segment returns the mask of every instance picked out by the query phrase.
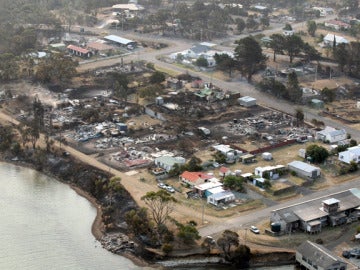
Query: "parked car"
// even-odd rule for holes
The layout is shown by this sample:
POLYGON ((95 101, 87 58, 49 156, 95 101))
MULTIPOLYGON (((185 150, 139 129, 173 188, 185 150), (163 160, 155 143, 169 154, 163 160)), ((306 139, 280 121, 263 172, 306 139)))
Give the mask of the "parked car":
POLYGON ((256 234, 260 234, 260 230, 255 226, 251 226, 250 229, 250 231, 256 234))
POLYGON ((159 188, 166 189, 167 187, 167 185, 163 184, 165 183, 159 182, 158 185, 159 188))
POLYGON ((167 191, 171 193, 175 193, 175 189, 171 186, 167 185, 166 188, 167 191))

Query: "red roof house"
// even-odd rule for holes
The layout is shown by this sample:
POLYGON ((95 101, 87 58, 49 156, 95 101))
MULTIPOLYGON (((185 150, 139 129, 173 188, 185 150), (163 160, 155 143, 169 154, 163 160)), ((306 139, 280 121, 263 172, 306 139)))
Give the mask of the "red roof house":
POLYGON ((179 176, 179 180, 183 183, 192 187, 196 185, 202 184, 209 181, 211 179, 215 177, 212 175, 200 172, 193 172, 185 171, 179 176))

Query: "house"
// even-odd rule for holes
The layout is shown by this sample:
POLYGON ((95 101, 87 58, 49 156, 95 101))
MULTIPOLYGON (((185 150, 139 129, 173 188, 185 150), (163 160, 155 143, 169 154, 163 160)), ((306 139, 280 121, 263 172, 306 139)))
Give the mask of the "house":
POLYGON ((341 129, 339 130, 332 127, 326 126, 323 130, 316 132, 315 137, 315 139, 332 144, 332 143, 336 143, 347 139, 347 132, 343 129, 341 129))
POLYGON ((232 172, 231 171, 229 168, 222 166, 219 168, 219 176, 223 178, 229 175, 231 175, 232 172))
POLYGON ((279 178, 281 173, 286 170, 286 167, 283 165, 277 165, 275 166, 256 167, 254 173, 254 174, 268 179, 277 179, 279 178))
POLYGON ((239 105, 246 107, 248 107, 255 106, 256 104, 256 99, 252 97, 248 96, 243 96, 245 97, 238 98, 238 101, 239 105))
POLYGON ((217 206, 220 204, 226 204, 235 200, 235 196, 231 191, 225 190, 223 190, 220 192, 212 194, 207 197, 207 203, 217 206))
POLYGON ((300 245, 297 249, 295 258, 297 263, 301 265, 304 268, 310 270, 335 270, 333 269, 342 270, 347 270, 347 263, 339 257, 334 254, 323 246, 312 242, 308 240, 300 245))
POLYGON ((89 58, 90 56, 91 58, 92 52, 84 48, 73 45, 68 45, 67 48, 70 53, 77 56, 89 58))
POLYGON ((339 36, 332 34, 329 33, 324 37, 323 42, 325 46, 333 47, 334 41, 336 45, 343 44, 348 44, 349 42, 348 40, 341 36, 339 36))
POLYGON ((327 27, 332 28, 338 31, 343 29, 344 30, 350 29, 351 27, 351 25, 342 21, 338 20, 330 20, 326 22, 323 24, 327 27))
POLYGON ((338 154, 338 158, 339 160, 348 164, 349 164, 353 161, 357 163, 360 163, 360 145, 357 146, 351 147, 350 147, 345 151, 341 152, 338 154))
POLYGON ((321 232, 322 228, 328 226, 335 226, 343 224, 347 222, 347 219, 358 216, 358 211, 360 204, 360 190, 356 188, 351 188, 353 189, 346 190, 310 200, 271 211, 270 221, 280 224, 280 231, 287 233, 298 229, 308 233, 316 233, 321 232))
POLYGON ((214 178, 211 179, 209 179, 209 181, 205 183, 194 186, 194 191, 200 195, 202 197, 208 198, 207 197, 210 195, 215 193, 211 192, 207 191, 218 187, 222 187, 223 185, 218 179, 214 178))
POLYGON ((287 164, 289 170, 294 172, 299 176, 308 179, 315 179, 319 177, 321 173, 320 168, 316 167, 301 161, 293 161, 287 164))
POLYGON ((185 158, 181 157, 164 156, 160 156, 160 157, 155 158, 155 165, 166 170, 168 172, 172 169, 173 169, 175 164, 181 165, 185 164, 185 158))
POLYGON ((180 179, 181 183, 191 186, 189 187, 193 187, 196 185, 202 184, 207 182, 211 179, 215 177, 212 175, 200 172, 193 172, 185 171, 179 176, 179 181, 180 179))
POLYGON ((234 163, 239 157, 242 153, 241 151, 236 150, 232 149, 229 145, 218 144, 220 145, 216 145, 212 146, 215 150, 223 154, 226 158, 226 163, 234 163))
POLYGON ((93 52, 95 54, 108 54, 112 52, 114 48, 113 47, 108 45, 104 43, 98 42, 92 42, 87 44, 87 48, 93 52))

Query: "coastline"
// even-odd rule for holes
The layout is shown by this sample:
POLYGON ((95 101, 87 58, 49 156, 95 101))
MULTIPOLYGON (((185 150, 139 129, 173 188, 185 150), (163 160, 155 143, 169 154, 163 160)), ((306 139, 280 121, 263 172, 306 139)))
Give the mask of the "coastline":
MULTIPOLYGON (((208 263, 202 264, 201 261, 204 262, 208 260, 210 256, 197 254, 195 259, 193 254, 189 254, 189 256, 172 256, 160 259, 158 263, 148 261, 141 257, 141 252, 137 254, 135 253, 124 251, 126 252, 116 253, 116 254, 124 257, 132 261, 136 266, 143 267, 148 267, 154 269, 162 269, 166 266, 166 262, 170 262, 171 267, 179 267, 184 266, 183 259, 188 263, 184 264, 189 267, 190 266, 208 265, 208 263), (161 260, 165 264, 159 263, 161 260)), ((89 201, 96 209, 96 215, 91 227, 91 232, 95 239, 101 243, 102 243, 102 239, 106 234, 105 227, 102 218, 103 215, 102 206, 95 197, 90 194, 85 190, 78 186, 74 183, 65 179, 63 179, 50 170, 42 170, 41 173, 47 175, 64 184, 66 184, 75 191, 78 195, 83 197, 89 201)), ((279 265, 283 265, 286 260, 286 265, 290 261, 281 256, 280 257, 276 256, 277 252, 264 252, 261 254, 271 260, 265 262, 259 258, 252 262, 250 266, 254 266, 279 265), (280 259, 275 262, 269 258, 274 257, 274 255, 280 259)), ((36 167, 31 162, 17 161, 13 161, 0 156, 0 162, 11 164, 16 166, 30 168, 36 170, 36 167)), ((110 252, 112 251, 103 246, 103 248, 110 252)), ((218 265, 223 264, 218 261, 218 265)))

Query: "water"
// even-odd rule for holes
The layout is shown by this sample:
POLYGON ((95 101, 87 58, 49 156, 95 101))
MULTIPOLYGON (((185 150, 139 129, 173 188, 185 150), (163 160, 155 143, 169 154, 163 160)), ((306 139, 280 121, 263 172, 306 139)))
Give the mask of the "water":
MULTIPOLYGON (((136 266, 129 260, 121 256, 115 255, 103 249, 91 234, 91 226, 96 214, 96 209, 84 198, 80 196, 66 185, 33 170, 2 163, 0 163, 0 244, 0 269, 9 270, 25 269, 30 270, 88 270, 92 269, 101 270, 132 269, 136 270, 153 268, 136 266)), ((230 269, 227 267, 195 267, 191 268, 175 268, 179 270, 184 269, 208 270, 217 269, 230 269)), ((294 269, 292 265, 282 267, 258 268, 255 270, 287 270, 294 269)))
POLYGON ((84 198, 78 195, 69 187, 33 170, 0 163, 0 244, 0 269, 9 270, 25 269, 30 270, 64 270, 68 269, 75 270, 84 270, 95 269, 99 270, 118 269, 144 269, 134 265, 131 261, 123 257, 115 255, 101 248, 100 244, 95 240, 91 233, 91 226, 96 214, 96 209, 84 198))

